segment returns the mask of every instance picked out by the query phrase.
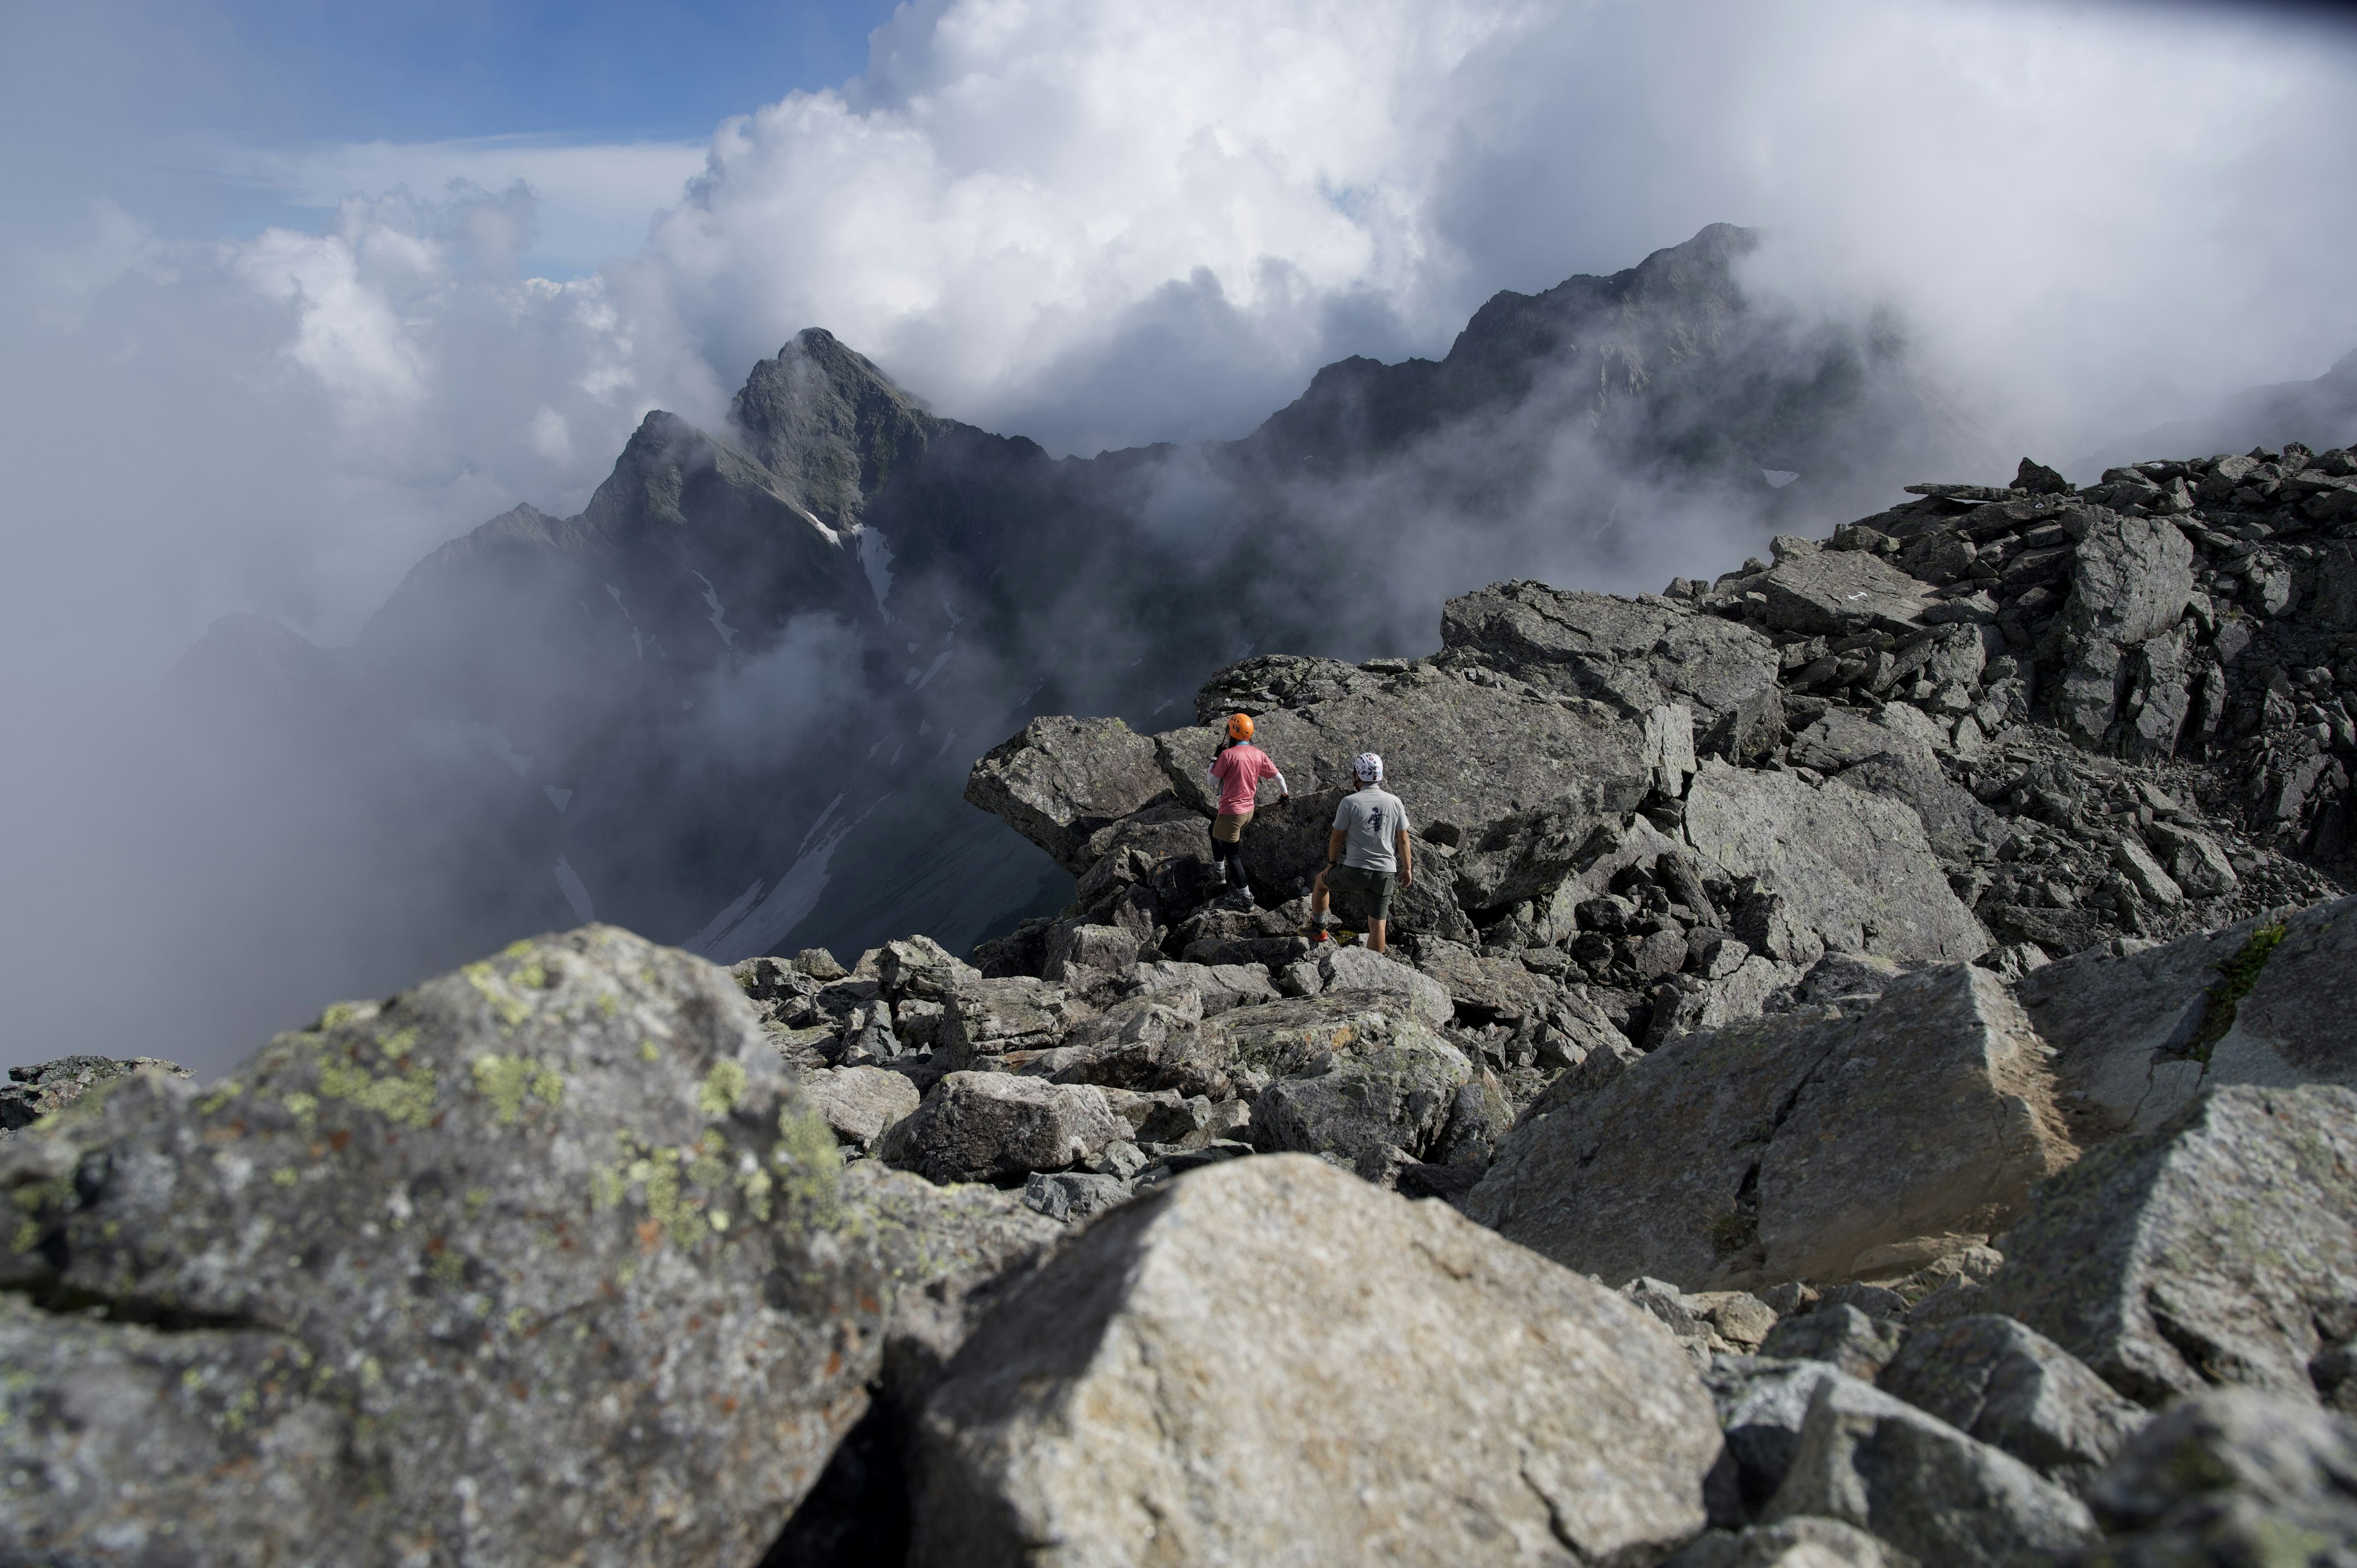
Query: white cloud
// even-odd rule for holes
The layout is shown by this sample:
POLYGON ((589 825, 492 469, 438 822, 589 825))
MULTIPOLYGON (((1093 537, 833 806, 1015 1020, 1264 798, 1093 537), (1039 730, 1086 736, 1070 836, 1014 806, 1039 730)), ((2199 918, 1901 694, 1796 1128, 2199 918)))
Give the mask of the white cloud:
POLYGON ((533 233, 521 258, 529 268, 567 276, 586 275, 616 256, 630 254, 643 244, 654 217, 677 203, 686 184, 705 167, 706 145, 683 142, 580 142, 543 135, 511 135, 419 143, 377 142, 264 148, 190 137, 177 145, 178 159, 236 184, 276 195, 291 205, 333 211, 357 193, 374 194, 402 189, 436 196, 454 185, 499 191, 521 181, 537 198, 533 233))

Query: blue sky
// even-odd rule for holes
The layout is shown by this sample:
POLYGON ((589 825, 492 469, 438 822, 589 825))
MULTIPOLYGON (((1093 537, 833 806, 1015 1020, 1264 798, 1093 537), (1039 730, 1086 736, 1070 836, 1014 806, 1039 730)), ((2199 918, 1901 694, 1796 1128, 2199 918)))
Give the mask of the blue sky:
POLYGON ((297 0, 91 0, 66 6, 7 2, 0 7, 0 140, 37 154, 0 176, 11 199, 0 222, 20 233, 56 233, 92 198, 111 199, 164 235, 244 239, 268 226, 314 227, 342 196, 404 182, 428 195, 453 177, 497 187, 522 177, 543 194, 540 240, 519 259, 527 271, 567 279, 636 248, 649 215, 673 200, 718 122, 801 91, 837 86, 864 69, 869 32, 893 14, 890 0, 726 0, 672 5, 602 0, 487 4, 434 0, 382 6, 297 0), (576 158, 572 189, 551 148, 632 147, 592 172, 576 158))

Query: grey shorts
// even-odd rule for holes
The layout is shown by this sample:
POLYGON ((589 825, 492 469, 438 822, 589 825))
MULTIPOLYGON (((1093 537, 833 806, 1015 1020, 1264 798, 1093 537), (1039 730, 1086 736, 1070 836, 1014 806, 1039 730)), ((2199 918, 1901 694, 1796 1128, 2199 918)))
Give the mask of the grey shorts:
POLYGON ((1370 920, 1388 921, 1397 880, 1395 873, 1337 865, 1328 868, 1324 875, 1329 890, 1339 893, 1351 893, 1364 897, 1370 906, 1370 920))

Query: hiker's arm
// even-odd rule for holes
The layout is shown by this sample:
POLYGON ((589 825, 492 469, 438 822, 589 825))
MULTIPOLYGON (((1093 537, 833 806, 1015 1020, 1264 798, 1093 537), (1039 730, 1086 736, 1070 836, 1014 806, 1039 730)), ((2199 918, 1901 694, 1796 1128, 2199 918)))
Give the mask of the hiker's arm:
POLYGON ((1289 800, 1289 789, 1281 771, 1270 763, 1270 776, 1278 786, 1280 790, 1279 804, 1283 804, 1289 800))
POLYGON ((1346 842, 1346 834, 1342 829, 1333 829, 1329 832, 1326 859, 1329 867, 1340 862, 1346 842))
POLYGON ((1404 828, 1396 835, 1396 850, 1399 867, 1399 877, 1402 886, 1413 886, 1413 869, 1410 835, 1404 828))

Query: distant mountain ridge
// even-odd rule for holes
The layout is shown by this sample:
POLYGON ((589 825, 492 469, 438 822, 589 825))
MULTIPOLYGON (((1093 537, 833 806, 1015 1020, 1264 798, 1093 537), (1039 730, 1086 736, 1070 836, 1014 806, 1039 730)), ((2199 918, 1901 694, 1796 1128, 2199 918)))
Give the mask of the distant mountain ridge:
POLYGON ((1242 441, 1142 447, 1076 459, 935 414, 854 349, 813 328, 751 369, 723 434, 650 413, 583 513, 565 520, 520 505, 419 562, 350 649, 313 650, 289 631, 224 622, 190 652, 171 685, 190 735, 218 734, 221 778, 253 777, 280 801, 286 839, 254 852, 337 866, 341 889, 283 889, 274 919, 353 922, 360 972, 325 979, 341 995, 508 940, 597 915, 725 960, 822 943, 848 950, 913 928, 968 944, 1066 897, 1066 875, 958 797, 968 762, 1038 711, 1157 714, 1254 646, 1361 656, 1421 648, 1435 571, 1451 590, 1531 570, 1530 549, 1608 563, 1641 550, 1655 498, 1672 494, 1765 533, 1787 517, 1855 510, 1903 478, 1984 462, 1973 432, 1943 411, 1886 324, 1810 325, 1747 297, 1737 274, 1753 233, 1719 224, 1621 273, 1491 299, 1438 360, 1341 360, 1242 441), (1765 468, 1803 476, 1774 489, 1765 468))

